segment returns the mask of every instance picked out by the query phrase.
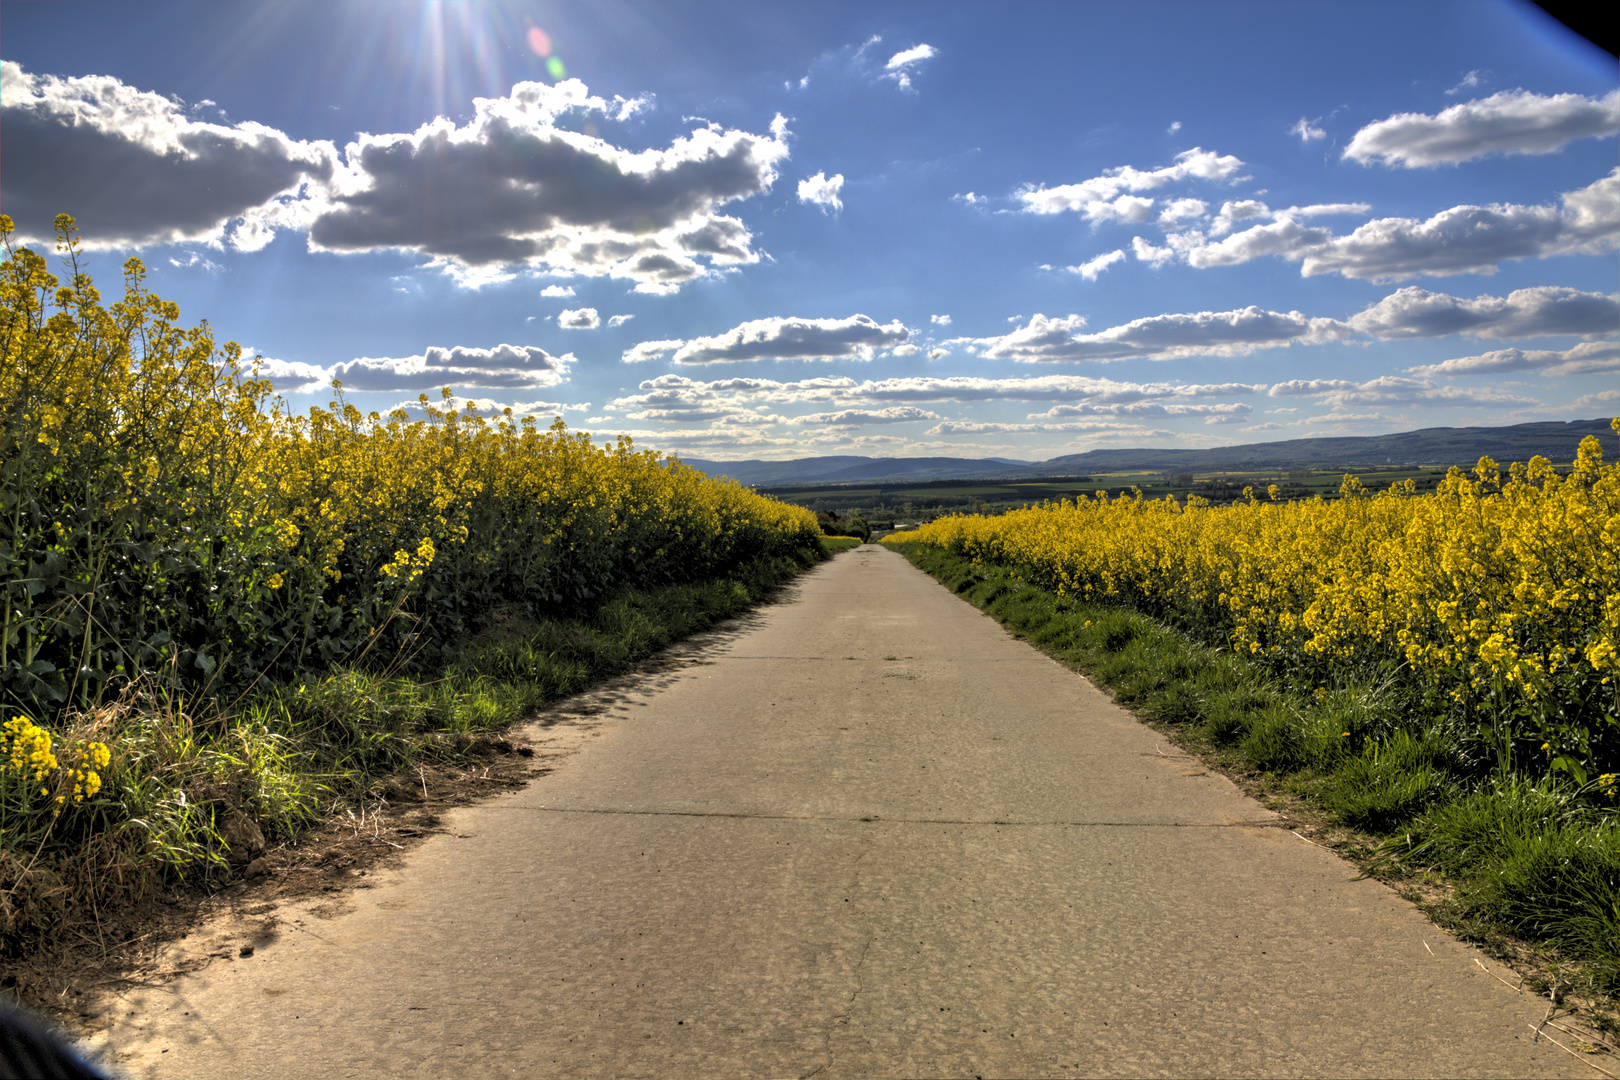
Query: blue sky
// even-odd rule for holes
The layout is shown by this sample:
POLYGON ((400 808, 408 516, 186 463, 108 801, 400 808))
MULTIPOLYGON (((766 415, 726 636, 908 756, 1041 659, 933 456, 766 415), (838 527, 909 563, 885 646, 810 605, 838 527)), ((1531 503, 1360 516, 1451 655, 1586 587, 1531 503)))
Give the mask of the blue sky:
POLYGON ((1620 410, 1616 63, 1521 3, 995 3, 23 3, 0 5, 0 206, 35 243, 58 211, 76 214, 105 293, 127 253, 147 261, 154 290, 254 352, 293 409, 326 402, 334 376, 361 408, 387 411, 452 385, 458 399, 705 459, 850 454, 1041 458, 1105 446, 1205 446, 1308 436, 1613 415, 1620 410))

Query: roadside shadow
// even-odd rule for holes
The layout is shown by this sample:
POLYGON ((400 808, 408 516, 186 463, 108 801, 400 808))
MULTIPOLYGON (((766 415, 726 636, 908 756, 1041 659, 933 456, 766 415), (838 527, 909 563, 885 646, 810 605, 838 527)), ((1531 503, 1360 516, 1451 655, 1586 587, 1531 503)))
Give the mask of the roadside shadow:
POLYGON ((594 716, 643 696, 672 687, 690 668, 711 665, 727 653, 736 642, 766 625, 768 614, 772 609, 796 602, 802 597, 802 576, 776 589, 771 596, 750 608, 690 637, 674 642, 626 670, 572 696, 555 701, 521 723, 545 728, 594 716))

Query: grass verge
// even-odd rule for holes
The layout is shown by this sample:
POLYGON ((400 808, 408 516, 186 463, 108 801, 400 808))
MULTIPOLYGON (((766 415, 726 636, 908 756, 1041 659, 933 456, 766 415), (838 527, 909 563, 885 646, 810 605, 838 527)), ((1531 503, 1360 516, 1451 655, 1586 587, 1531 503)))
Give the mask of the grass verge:
POLYGON ((1258 664, 1190 638, 1131 610, 1079 602, 1032 586, 1013 568, 979 564, 936 547, 915 543, 895 546, 914 564, 1030 642, 1111 690, 1114 697, 1268 801, 1324 826, 1338 849, 1420 901, 1435 920, 1519 967, 1536 980, 1612 1003, 1620 989, 1620 816, 1598 788, 1480 774, 1476 763, 1460 759, 1448 732, 1418 716, 1375 677, 1305 690, 1289 685, 1258 664))
POLYGON ((509 744, 490 736, 546 705, 627 670, 669 644, 705 630, 767 599, 791 578, 849 545, 834 543, 751 564, 722 579, 617 595, 586 618, 535 623, 498 611, 489 629, 432 677, 349 667, 290 685, 263 688, 236 702, 194 701, 139 690, 110 705, 72 717, 60 741, 63 746, 105 745, 113 749, 102 789, 81 801, 65 800, 60 813, 28 832, 0 819, 0 956, 10 961, 61 952, 83 942, 105 954, 128 927, 108 938, 122 911, 157 893, 172 899, 175 888, 207 891, 255 873, 254 860, 266 850, 396 790, 414 785, 421 768, 475 760, 509 744))

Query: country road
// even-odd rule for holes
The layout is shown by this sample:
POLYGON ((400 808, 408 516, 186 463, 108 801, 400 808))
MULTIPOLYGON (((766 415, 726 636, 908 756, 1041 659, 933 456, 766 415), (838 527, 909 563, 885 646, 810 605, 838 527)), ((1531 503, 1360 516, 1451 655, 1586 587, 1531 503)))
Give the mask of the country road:
POLYGON ((1485 974, 1471 949, 1455 942, 1387 888, 1284 828, 1222 775, 1207 772, 1078 676, 1020 641, 891 552, 866 545, 812 571, 780 602, 676 652, 677 661, 564 704, 536 741, 580 748, 522 790, 466 808, 343 911, 289 910, 254 954, 130 996, 104 1043, 129 1075, 190 1077, 575 1076, 680 1077, 1062 1076, 1597 1076, 1529 1031, 1545 1010, 1485 974))

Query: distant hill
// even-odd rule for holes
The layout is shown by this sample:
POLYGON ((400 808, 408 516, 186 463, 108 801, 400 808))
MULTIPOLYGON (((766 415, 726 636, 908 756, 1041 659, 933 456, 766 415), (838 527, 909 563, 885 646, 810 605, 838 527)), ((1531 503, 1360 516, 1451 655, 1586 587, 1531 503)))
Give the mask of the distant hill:
POLYGON ((683 459, 690 465, 712 475, 727 475, 750 486, 829 485, 970 478, 1006 478, 1139 471, 1239 471, 1270 472, 1298 469, 1373 468, 1401 465, 1471 466, 1483 455, 1501 462, 1526 461, 1537 454, 1562 463, 1572 460, 1579 442, 1589 434, 1604 442, 1606 457, 1615 458, 1614 435, 1606 418, 1568 422, 1539 422, 1500 427, 1432 428, 1389 435, 1309 438, 1204 449, 1105 449, 1029 463, 1012 459, 888 458, 834 456, 778 461, 718 461, 683 459))
POLYGON ((1263 470, 1411 465, 1472 466, 1483 455, 1501 462, 1526 461, 1537 455, 1564 462, 1571 461, 1582 438, 1593 434, 1605 443, 1606 457, 1614 457, 1613 435, 1608 418, 1567 422, 1538 422, 1503 427, 1435 428, 1377 436, 1312 438, 1193 450, 1169 449, 1098 450, 1047 460, 1037 468, 1061 474, 1142 470, 1165 471, 1263 470))

